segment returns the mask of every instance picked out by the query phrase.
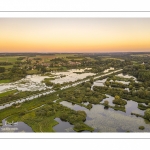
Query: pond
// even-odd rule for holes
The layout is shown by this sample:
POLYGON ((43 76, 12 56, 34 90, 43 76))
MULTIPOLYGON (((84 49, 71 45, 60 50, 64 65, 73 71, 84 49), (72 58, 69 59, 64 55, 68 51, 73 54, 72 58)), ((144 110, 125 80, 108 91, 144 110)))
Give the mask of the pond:
POLYGON ((74 125, 72 125, 68 122, 63 121, 62 122, 60 118, 55 118, 54 120, 58 122, 60 124, 57 124, 57 125, 53 127, 54 131, 59 132, 75 132, 73 129, 74 125))
POLYGON ((2 124, 3 124, 0 128, 0 132, 33 132, 32 128, 28 126, 28 125, 23 122, 17 122, 12 124, 6 123, 8 122, 4 119, 3 121, 2 119, 2 124))
POLYGON ((136 78, 137 77, 132 76, 127 74, 125 75, 122 73, 118 74, 117 76, 130 79, 130 78, 134 78, 132 79, 136 81, 134 82, 138 82, 136 78))
MULTIPOLYGON (((95 132, 128 132, 126 131, 135 132, 150 132, 150 122, 147 121, 142 118, 131 115, 131 112, 137 113, 143 115, 144 113, 144 111, 140 110, 136 107, 139 105, 135 102, 133 101, 127 101, 126 110, 126 112, 118 111, 113 110, 112 108, 106 109, 105 110, 103 105, 97 105, 91 104, 93 105, 92 109, 89 110, 85 108, 75 104, 76 105, 71 105, 73 104, 65 101, 64 100, 61 104, 70 108, 77 111, 78 110, 83 110, 86 112, 87 116, 85 123, 95 129, 95 132), (140 130, 139 127, 140 126, 144 126, 145 128, 144 130, 140 130)), ((107 96, 109 98, 106 98, 112 106, 114 105, 111 101, 115 98, 107 94, 107 96)), ((103 102, 105 99, 102 101, 103 102)))
POLYGON ((63 72, 51 73, 57 77, 56 79, 50 81, 56 84, 58 83, 63 84, 65 82, 71 82, 69 81, 74 82, 78 80, 81 79, 81 80, 87 77, 88 76, 92 76, 96 74, 94 73, 86 73, 83 71, 88 70, 89 70, 92 68, 87 68, 83 69, 73 69, 66 71, 68 72, 63 72), (66 77, 61 77, 61 76, 65 76, 66 77))
POLYGON ((104 86, 105 81, 106 83, 107 77, 106 79, 98 80, 92 83, 94 84, 91 86, 91 90, 93 90, 93 87, 96 86, 104 86))
POLYGON ((0 93, 1 93, 11 90, 16 89, 20 91, 35 91, 40 90, 38 91, 49 89, 51 89, 51 87, 47 87, 44 82, 43 84, 41 81, 42 81, 46 78, 50 78, 48 76, 34 75, 27 75, 26 78, 24 78, 15 82, 10 83, 6 83, 0 84, 0 93))

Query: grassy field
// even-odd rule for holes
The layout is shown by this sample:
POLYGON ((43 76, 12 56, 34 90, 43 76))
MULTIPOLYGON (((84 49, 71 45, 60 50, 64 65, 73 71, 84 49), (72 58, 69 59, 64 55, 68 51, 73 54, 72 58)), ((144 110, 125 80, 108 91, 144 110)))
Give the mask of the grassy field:
MULTIPOLYGON (((37 98, 31 101, 27 101, 21 104, 19 104, 16 106, 12 106, 0 111, 0 121, 5 118, 9 116, 8 121, 22 121, 29 125, 33 130, 35 132, 54 132, 53 127, 54 126, 59 123, 54 120, 56 117, 60 117, 63 112, 68 112, 69 114, 74 116, 75 111, 71 110, 71 109, 61 105, 62 104, 54 103, 51 105, 51 104, 54 100, 58 99, 57 94, 61 92, 63 91, 57 91, 59 92, 57 92, 52 94, 37 98), (45 106, 49 108, 49 105, 53 110, 54 114, 49 116, 42 116, 36 115, 37 108, 36 110, 35 107, 36 108, 44 104, 45 104, 45 106), (24 115, 20 115, 23 111, 24 115), (73 114, 70 112, 74 112, 73 114), (35 110, 33 110, 34 108, 35 110), (50 101, 50 104, 49 103, 50 101)), ((74 130, 77 131, 81 131, 86 130, 93 131, 93 128, 90 127, 85 124, 81 121, 80 120, 78 125, 78 121, 73 122, 73 123, 75 126, 74 130)), ((77 88, 75 87, 70 88, 73 90, 77 88)), ((78 120, 80 117, 80 116, 76 116, 78 120)), ((68 89, 65 89, 64 91, 68 91, 68 89)), ((47 110, 47 109, 48 108, 44 109, 47 110)), ((42 109, 40 108, 39 108, 38 109, 42 109)), ((70 120, 71 118, 68 120, 70 120)), ((8 92, 7 93, 8 95, 8 92)))
POLYGON ((28 74, 33 75, 34 74, 38 74, 40 72, 36 69, 32 70, 28 70, 27 73, 28 74))
POLYGON ((6 57, 0 57, 0 62, 12 62, 12 63, 16 61, 17 59, 18 58, 22 56, 8 56, 6 57))
POLYGON ((3 83, 10 83, 10 80, 0 80, 0 84, 3 83))
POLYGON ((0 93, 0 98, 3 97, 13 94, 17 92, 17 90, 11 90, 13 91, 9 91, 2 93, 0 93))
POLYGON ((103 57, 105 58, 102 58, 102 60, 106 60, 110 59, 123 61, 125 60, 118 58, 107 57, 103 57))
POLYGON ((11 67, 14 65, 9 65, 5 66, 0 66, 1 67, 5 67, 5 69, 13 68, 11 67))

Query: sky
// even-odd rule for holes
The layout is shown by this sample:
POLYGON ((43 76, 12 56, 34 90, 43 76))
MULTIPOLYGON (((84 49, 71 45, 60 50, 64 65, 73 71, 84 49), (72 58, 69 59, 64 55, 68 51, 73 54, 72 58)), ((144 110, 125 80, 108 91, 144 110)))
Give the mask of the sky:
POLYGON ((61 52, 66 52, 70 53, 79 52, 77 53, 84 52, 90 53, 97 52, 122 52, 145 51, 150 51, 150 18, 0 18, 0 52, 61 52))

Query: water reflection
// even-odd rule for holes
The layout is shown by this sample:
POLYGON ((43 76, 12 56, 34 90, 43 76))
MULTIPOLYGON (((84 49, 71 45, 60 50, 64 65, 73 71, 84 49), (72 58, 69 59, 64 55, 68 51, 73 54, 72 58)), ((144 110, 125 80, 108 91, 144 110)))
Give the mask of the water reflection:
POLYGON ((73 129, 74 125, 72 125, 68 122, 63 121, 59 118, 58 118, 53 119, 59 123, 60 124, 58 124, 52 128, 54 129, 54 130, 58 132, 75 132, 73 129))
MULTIPOLYGON (((92 109, 89 110, 78 105, 72 105, 71 103, 63 101, 63 102, 60 103, 70 108, 77 111, 78 110, 83 110, 86 112, 87 116, 85 123, 95 129, 95 133, 96 131, 103 132, 128 132, 126 131, 135 132, 150 132, 150 126, 148 120, 146 124, 145 119, 131 115, 131 112, 137 112, 140 114, 144 114, 144 111, 138 109, 137 107, 137 103, 133 101, 127 101, 126 110, 126 112, 118 111, 116 111, 111 108, 110 108, 106 110, 103 105, 93 105, 92 109), (143 130, 139 130, 139 126, 143 126, 146 128, 143 130)), ((109 97, 107 98, 109 101, 111 105, 112 103, 113 97, 109 95, 107 95, 109 97)))
POLYGON ((3 121, 2 119, 2 124, 3 124, 0 128, 0 132, 33 132, 32 128, 28 126, 28 125, 23 122, 17 122, 12 124, 11 122, 11 124, 7 123, 5 119, 3 121))

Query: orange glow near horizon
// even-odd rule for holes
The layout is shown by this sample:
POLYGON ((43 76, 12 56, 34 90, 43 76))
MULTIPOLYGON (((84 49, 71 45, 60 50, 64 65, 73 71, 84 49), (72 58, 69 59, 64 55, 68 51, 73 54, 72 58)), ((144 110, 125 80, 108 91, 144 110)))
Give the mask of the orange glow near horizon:
POLYGON ((138 51, 150 51, 150 19, 148 18, 113 18, 43 18, 39 19, 35 18, 15 18, 5 18, 7 19, 0 18, 0 52, 69 52, 104 52, 138 51))

